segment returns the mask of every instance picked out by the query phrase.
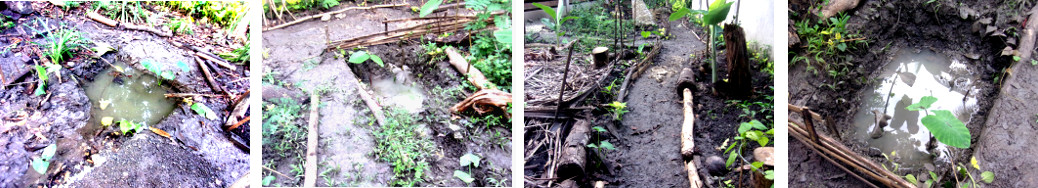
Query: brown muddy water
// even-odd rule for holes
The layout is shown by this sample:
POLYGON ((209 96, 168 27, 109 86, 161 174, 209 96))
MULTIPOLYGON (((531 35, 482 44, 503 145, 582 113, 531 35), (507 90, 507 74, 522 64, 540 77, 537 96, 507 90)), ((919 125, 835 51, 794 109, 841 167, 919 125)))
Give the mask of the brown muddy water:
POLYGON ((931 143, 930 132, 921 123, 921 118, 927 115, 922 111, 911 111, 904 109, 927 95, 939 98, 929 109, 942 109, 951 110, 962 122, 969 122, 978 109, 977 105, 978 99, 970 93, 979 93, 979 89, 971 83, 977 80, 960 60, 946 57, 928 50, 905 49, 898 52, 890 63, 883 67, 882 81, 864 96, 862 104, 855 115, 854 121, 856 133, 850 134, 866 142, 869 148, 877 148, 886 155, 894 158, 904 167, 917 168, 934 162, 934 156, 947 152, 949 148, 945 145, 937 143, 933 150, 928 150, 926 145, 931 143), (890 116, 889 125, 882 128, 882 137, 874 139, 870 136, 877 125, 875 111, 890 116))

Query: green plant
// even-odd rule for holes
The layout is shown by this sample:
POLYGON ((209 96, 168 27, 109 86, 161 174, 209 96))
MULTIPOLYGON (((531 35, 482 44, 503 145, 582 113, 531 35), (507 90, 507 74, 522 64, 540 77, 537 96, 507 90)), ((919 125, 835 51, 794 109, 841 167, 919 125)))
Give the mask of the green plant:
POLYGON ((84 46, 86 42, 84 38, 81 37, 79 32, 69 29, 59 28, 46 36, 45 41, 49 42, 45 46, 47 50, 43 52, 49 58, 51 63, 59 64, 70 58, 74 55, 73 50, 84 46))
POLYGON ((145 22, 145 17, 147 17, 147 13, 141 3, 136 1, 98 1, 92 4, 94 11, 98 12, 123 23, 141 23, 145 22))
POLYGON ((823 67, 833 77, 842 75, 850 69, 846 69, 849 63, 841 63, 846 56, 838 55, 854 49, 861 44, 867 45, 869 43, 863 38, 858 38, 859 34, 848 32, 845 27, 850 17, 851 16, 842 13, 834 17, 817 21, 817 25, 808 20, 797 22, 793 26, 797 28, 798 35, 803 39, 806 51, 806 55, 791 54, 790 66, 800 61, 806 63, 809 69, 813 69, 815 64, 823 67), (825 59, 834 59, 835 62, 830 63, 825 59))
POLYGON ((276 180, 276 177, 272 175, 267 175, 269 176, 265 176, 262 180, 262 186, 270 186, 273 181, 276 180))
POLYGON ((774 135, 774 130, 772 127, 766 126, 758 120, 752 120, 750 121, 741 123, 737 129, 738 136, 735 137, 735 142, 728 147, 724 152, 728 154, 728 158, 726 161, 726 166, 729 167, 733 164, 737 157, 741 156, 742 150, 745 146, 747 142, 756 142, 762 147, 766 146, 771 143, 770 141, 774 135))
POLYGON ((430 168, 426 158, 432 152, 434 145, 429 137, 421 136, 416 129, 418 129, 418 124, 412 115, 405 111, 400 109, 388 109, 387 112, 386 122, 372 132, 376 141, 376 145, 374 153, 375 157, 383 160, 392 164, 394 173, 392 185, 405 186, 414 186, 423 181, 425 172, 430 168))
POLYGON ((184 35, 190 35, 194 34, 194 30, 190 21, 191 20, 185 19, 181 19, 177 18, 166 24, 168 28, 175 33, 178 33, 184 35))
POLYGON ((565 23, 566 21, 579 18, 575 16, 568 16, 563 18, 558 16, 556 10, 548 6, 537 3, 533 3, 533 5, 539 8, 545 12, 550 17, 549 21, 543 21, 546 25, 550 29, 554 30, 556 34, 560 38, 557 42, 561 43, 561 37, 566 34, 562 30, 562 23, 565 23))
POLYGON ((472 167, 479 167, 480 157, 470 153, 460 156, 459 161, 461 167, 469 167, 468 172, 459 170, 454 170, 454 177, 456 177, 467 183, 471 183, 476 179, 470 176, 472 167))
MULTIPOLYGON (((145 59, 140 62, 143 67, 147 70, 151 72, 156 75, 158 82, 159 80, 158 84, 161 85, 163 79, 167 80, 171 80, 175 79, 175 72, 172 70, 162 70, 163 68, 157 63, 156 63, 149 59, 145 59)), ((181 69, 185 69, 182 66, 181 69)))
POLYGON ((349 56, 348 62, 356 64, 359 64, 365 62, 370 59, 371 60, 381 67, 384 67, 384 64, 382 60, 379 56, 372 54, 367 51, 357 51, 352 53, 351 52, 350 58, 349 56))
POLYGON ((705 13, 701 12, 693 12, 686 8, 683 8, 673 13, 668 17, 671 22, 686 16, 695 17, 693 14, 702 14, 702 21, 701 23, 703 27, 708 27, 711 41, 707 44, 711 44, 709 48, 711 71, 711 81, 716 83, 716 70, 717 68, 715 59, 717 55, 715 51, 715 44, 714 40, 717 35, 715 30, 719 27, 718 24, 725 20, 729 12, 730 6, 735 2, 727 2, 727 0, 715 0, 709 7, 705 13))
POLYGON ((954 116, 952 112, 948 110, 932 110, 933 114, 927 109, 938 100, 936 97, 931 96, 921 97, 920 102, 909 105, 904 109, 914 111, 923 111, 927 115, 922 118, 922 123, 930 132, 933 137, 938 141, 947 145, 959 148, 969 148, 971 140, 970 133, 963 122, 954 116))
POLYGON ((118 122, 121 133, 124 135, 128 134, 131 131, 138 133, 144 129, 145 128, 143 124, 140 124, 133 122, 128 121, 124 119, 125 120, 121 120, 118 122))
POLYGON ((435 10, 442 4, 443 0, 429 0, 420 8, 420 12, 419 17, 425 17, 430 14, 435 10))
POLYGON ((204 117, 211 120, 214 120, 218 118, 217 113, 202 103, 198 102, 193 103, 195 104, 190 104, 190 106, 191 110, 204 117))
POLYGON ((40 158, 38 158, 34 159, 31 163, 31 165, 33 169, 41 174, 45 174, 47 170, 49 167, 52 157, 55 155, 56 151, 56 144, 51 144, 49 145, 43 149, 43 152, 40 158))
POLYGON ((11 19, 9 16, 5 15, 0 15, 0 30, 4 30, 9 28, 13 28, 15 26, 15 22, 16 20, 11 19))
MULTIPOLYGON (((234 63, 241 65, 250 61, 250 42, 246 42, 243 46, 233 50, 231 51, 232 52, 219 54, 220 57, 223 58, 228 61, 234 63)), ((251 37, 247 37, 245 38, 249 38, 251 37)))
MULTIPOLYGON (((210 22, 222 27, 233 30, 234 28, 239 27, 238 22, 243 19, 247 10, 247 3, 243 1, 158 1, 152 3, 169 8, 173 10, 181 12, 194 18, 199 20, 204 19, 208 19, 210 22)), ((313 4, 313 0, 301 0, 309 2, 313 4)), ((324 0, 327 1, 336 1, 334 0, 324 0)))
POLYGON ((484 21, 478 21, 467 23, 465 29, 476 34, 472 35, 473 41, 469 47, 470 56, 466 56, 466 59, 473 64, 473 67, 481 71, 491 83, 501 87, 502 91, 509 91, 511 87, 512 70, 511 67, 511 42, 512 38, 510 16, 506 15, 493 16, 493 13, 501 11, 508 12, 510 11, 511 0, 473 0, 469 1, 465 1, 466 7, 477 12, 477 20, 492 20, 493 25, 498 29, 491 31, 483 30, 492 22, 484 21))
POLYGON ((618 101, 615 101, 606 105, 611 107, 607 109, 609 112, 613 114, 614 120, 622 120, 622 116, 626 113, 629 112, 625 109, 626 107, 626 103, 622 103, 618 101))

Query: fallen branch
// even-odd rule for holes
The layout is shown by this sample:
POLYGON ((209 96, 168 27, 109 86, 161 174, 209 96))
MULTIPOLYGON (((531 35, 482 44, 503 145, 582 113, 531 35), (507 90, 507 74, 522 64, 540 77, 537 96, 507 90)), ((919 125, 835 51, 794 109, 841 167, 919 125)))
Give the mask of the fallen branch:
POLYGON ((218 92, 222 92, 224 91, 221 86, 216 83, 210 72, 210 71, 201 58, 197 57, 195 57, 196 62, 199 66, 203 73, 208 83, 210 84, 214 91, 218 92))
POLYGON ((836 160, 831 162, 839 161, 841 163, 832 163, 839 166, 841 164, 850 166, 859 172, 876 180, 889 187, 916 187, 902 178, 901 177, 886 170, 873 162, 858 155, 853 152, 845 146, 827 136, 820 134, 814 139, 809 138, 811 134, 802 127, 803 123, 799 123, 791 120, 789 122, 789 135, 794 137, 813 149, 820 155, 836 158, 836 160), (812 140, 818 140, 817 142, 812 140))
POLYGON ((137 25, 130 23, 121 23, 94 12, 87 12, 85 15, 93 20, 108 26, 113 27, 122 26, 122 28, 149 32, 163 37, 173 37, 172 31, 166 32, 147 26, 137 25))
POLYGON ((229 131, 235 129, 241 125, 249 121, 250 121, 251 116, 247 116, 241 120, 228 128, 227 127, 227 131, 229 131))
POLYGON ((248 188, 252 181, 251 180, 252 178, 251 173, 246 173, 246 174, 237 180, 232 184, 229 186, 227 187, 232 188, 248 188))
POLYGON ((86 16, 91 19, 111 27, 115 27, 118 26, 119 22, 108 18, 97 13, 93 12, 86 12, 86 16))
MULTIPOLYGON (((364 84, 360 82, 358 77, 357 79, 355 74, 353 80, 357 86, 357 91, 360 95, 362 99, 368 107, 372 114, 375 118, 376 122, 380 125, 385 125, 386 123, 385 116, 382 110, 382 108, 377 102, 373 96, 369 93, 364 84)), ((347 65, 345 72, 352 72, 347 65)))
POLYGON ((307 149, 305 163, 304 180, 303 187, 314 187, 316 183, 317 173, 317 159, 316 154, 318 139, 317 127, 319 114, 318 113, 318 109, 320 105, 319 96, 318 92, 312 92, 310 98, 310 110, 308 123, 307 144, 307 149))
POLYGON ((512 97, 510 93, 505 92, 495 89, 484 89, 478 91, 457 104, 451 107, 450 110, 453 113, 459 113, 471 109, 481 115, 491 112, 497 111, 501 111, 504 116, 510 119, 510 114, 506 112, 507 107, 512 101, 512 97))
MULTIPOLYGON (((237 70, 237 68, 225 60, 217 56, 212 55, 200 49, 197 49, 195 55, 204 59, 208 60, 228 69, 233 70, 237 70)), ((194 49, 194 46, 190 48, 194 49)))
POLYGON ((365 10, 370 9, 385 8, 405 6, 409 6, 409 4, 391 4, 387 5, 378 5, 367 7, 351 7, 340 10, 328 12, 321 14, 313 15, 306 17, 300 18, 290 22, 268 28, 264 29, 263 31, 267 31, 287 27, 296 24, 301 23, 308 20, 322 17, 340 13, 351 10, 365 10))
POLYGON ((214 94, 206 94, 186 93, 167 93, 169 94, 164 94, 166 98, 173 97, 178 97, 183 98, 199 96, 204 97, 227 97, 226 95, 214 94))
POLYGON ((473 21, 473 19, 458 19, 454 20, 448 20, 432 22, 424 24, 382 32, 354 38, 343 40, 329 42, 329 44, 325 51, 337 49, 346 49, 358 46, 366 46, 382 44, 420 37, 424 34, 428 33, 447 32, 455 31, 464 29, 466 23, 473 21))
POLYGON ((293 178, 277 171, 265 166, 262 166, 263 169, 274 173, 287 179, 293 179, 293 178))
POLYGON ((584 176, 586 161, 586 148, 588 144, 591 124, 589 121, 582 119, 578 119, 576 123, 572 127, 568 135, 565 139, 564 148, 563 147, 559 159, 559 165, 555 176, 562 179, 568 179, 572 177, 584 176))

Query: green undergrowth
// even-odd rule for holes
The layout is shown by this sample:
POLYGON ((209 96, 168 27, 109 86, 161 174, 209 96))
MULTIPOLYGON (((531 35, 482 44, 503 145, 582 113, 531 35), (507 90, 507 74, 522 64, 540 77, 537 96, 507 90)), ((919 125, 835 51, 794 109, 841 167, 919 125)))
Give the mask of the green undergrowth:
POLYGON ((299 123, 303 115, 304 106, 299 102, 289 98, 278 98, 265 105, 263 116, 264 122, 262 128, 262 143, 264 152, 264 165, 271 169, 278 169, 278 165, 281 165, 284 160, 288 160, 288 164, 294 169, 298 166, 299 170, 293 170, 293 172, 297 172, 294 181, 283 181, 293 185, 298 185, 302 179, 302 166, 306 148, 307 131, 305 126, 303 126, 299 123), (279 158, 279 161, 272 161, 279 158))
POLYGON ((393 180, 389 183, 393 186, 406 186, 411 187, 416 186, 425 181, 425 174, 431 165, 425 159, 434 151, 435 145, 428 135, 422 135, 419 125, 411 114, 401 109, 387 108, 386 123, 373 130, 376 144, 374 152, 375 157, 392 164, 393 170, 393 180))
POLYGON ((466 24, 465 30, 472 32, 479 31, 473 35, 473 41, 469 49, 470 55, 466 57, 473 66, 482 72, 487 78, 491 82, 496 85, 503 91, 507 92, 511 90, 512 83, 511 42, 512 40, 511 19, 508 14, 493 16, 492 13, 502 11, 507 12, 511 12, 511 0, 471 0, 466 2, 466 8, 471 9, 477 12, 477 20, 493 20, 491 21, 479 21, 471 22, 466 24), (481 31, 488 27, 491 22, 496 29, 481 31))
MULTIPOLYGON (((313 9, 320 10, 328 10, 342 3, 340 0, 274 0, 272 1, 263 1, 263 6, 264 14, 269 18, 275 16, 274 10, 284 13, 291 12, 300 12, 313 9)), ((375 1, 363 1, 355 1, 362 6, 370 4, 381 4, 386 2, 381 0, 375 1)))
POLYGON ((185 14, 197 20, 206 20, 209 22, 224 28, 233 29, 239 20, 244 19, 247 9, 247 3, 243 1, 158 1, 153 3, 185 14))
MULTIPOLYGON (((611 15, 609 10, 601 6, 588 6, 585 8, 577 8, 570 11, 567 15, 571 19, 562 23, 561 33, 564 36, 575 38, 580 38, 581 40, 575 50, 582 52, 589 52, 594 48, 598 46, 612 46, 614 42, 613 38, 618 34, 625 35, 624 40, 631 40, 635 38, 630 33, 636 32, 633 20, 628 19, 618 20, 615 16, 611 15), (624 22, 622 26, 617 26, 620 21, 624 22)), ((549 20, 541 20, 550 30, 561 31, 556 29, 558 26, 549 20)))
POLYGON ((867 46, 869 42, 858 33, 849 31, 845 28, 850 16, 845 14, 840 14, 833 17, 816 21, 808 20, 797 21, 794 26, 801 40, 803 52, 799 53, 790 50, 790 61, 789 66, 793 66, 800 63, 806 64, 807 71, 817 75, 820 72, 825 73, 829 76, 835 78, 841 78, 851 71, 848 69, 854 65, 850 63, 851 59, 846 54, 860 47, 867 46))
POLYGON ((142 4, 137 1, 98 1, 91 4, 93 11, 97 12, 119 22, 140 24, 143 23, 147 23, 148 13, 142 4))

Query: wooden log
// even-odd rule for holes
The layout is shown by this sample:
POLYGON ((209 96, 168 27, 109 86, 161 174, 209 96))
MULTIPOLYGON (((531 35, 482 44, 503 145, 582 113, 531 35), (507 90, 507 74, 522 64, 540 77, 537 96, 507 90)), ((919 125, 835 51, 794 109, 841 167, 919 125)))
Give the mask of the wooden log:
POLYGON ((445 51, 448 56, 450 64, 456 69, 463 75, 467 75, 467 80, 476 87, 480 90, 487 89, 496 89, 496 86, 488 81, 484 75, 479 70, 474 68, 465 60, 463 56, 454 49, 454 47, 448 47, 445 51))
POLYGON ((556 172, 556 176, 560 179, 569 179, 573 177, 583 176, 586 165, 586 147, 589 141, 590 125, 589 121, 582 119, 578 119, 576 123, 572 126, 566 139, 559 158, 559 166, 556 172))
POLYGON ((304 175, 304 180, 303 187, 315 187, 317 176, 317 158, 316 154, 318 139, 317 125, 319 120, 319 116, 318 109, 320 105, 319 99, 319 95, 316 91, 310 94, 310 110, 308 124, 307 143, 307 147, 304 175))
POLYGON ((737 98, 746 98, 753 94, 753 80, 747 52, 745 35, 742 28, 736 24, 726 24, 723 30, 723 34, 725 41, 726 58, 728 65, 728 79, 729 83, 726 88, 728 93, 737 98))
MULTIPOLYGON (((369 89, 366 89, 366 85, 360 82, 360 79, 355 77, 355 74, 353 80, 357 86, 357 91, 375 118, 376 122, 380 125, 385 125, 386 123, 385 116, 381 107, 370 93, 368 93, 369 89)), ((344 71, 351 72, 348 65, 344 71)))
POLYGON ((111 27, 115 27, 120 23, 116 21, 108 18, 97 13, 91 11, 87 11, 89 12, 86 12, 86 16, 91 19, 98 22, 111 27))
POLYGON ((138 25, 127 23, 122 23, 118 25, 120 25, 124 28, 134 30, 149 32, 162 37, 171 37, 173 36, 172 32, 166 32, 153 28, 149 26, 138 25))
POLYGON ((684 159, 691 159, 695 152, 694 145, 694 128, 695 116, 693 108, 693 97, 690 89, 686 88, 683 91, 683 120, 681 132, 681 142, 682 144, 680 152, 684 159))
POLYGON ((686 169, 689 175, 688 176, 691 188, 699 188, 703 187, 704 183, 701 181, 699 177, 697 168, 694 161, 690 161, 686 163, 686 169))
POLYGON ((820 10, 819 15, 822 19, 828 19, 828 18, 836 15, 841 12, 852 9, 859 4, 859 0, 832 0, 827 4, 820 10))

